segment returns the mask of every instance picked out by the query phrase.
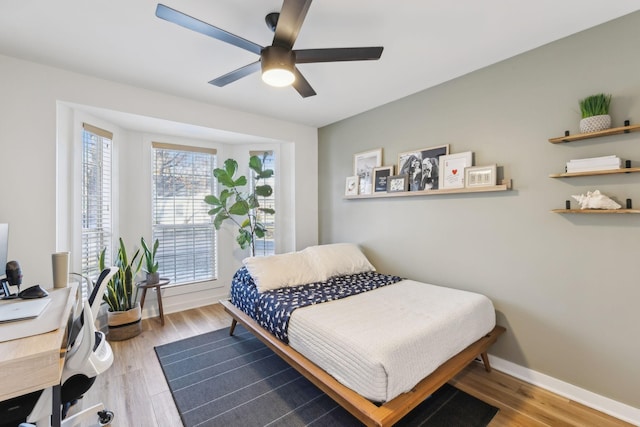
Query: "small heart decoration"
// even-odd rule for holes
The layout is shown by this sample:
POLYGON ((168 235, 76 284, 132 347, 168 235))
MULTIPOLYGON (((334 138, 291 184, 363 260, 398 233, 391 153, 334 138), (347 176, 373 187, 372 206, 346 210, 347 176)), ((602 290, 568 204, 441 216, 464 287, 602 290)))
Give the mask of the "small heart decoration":
POLYGON ((458 171, 457 169, 453 169, 452 171, 453 175, 456 175, 458 171))

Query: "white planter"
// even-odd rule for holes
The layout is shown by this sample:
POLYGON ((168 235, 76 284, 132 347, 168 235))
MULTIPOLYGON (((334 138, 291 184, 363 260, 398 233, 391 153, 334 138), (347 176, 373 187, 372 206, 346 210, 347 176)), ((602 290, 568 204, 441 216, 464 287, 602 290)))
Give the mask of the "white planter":
POLYGON ((611 128, 611 119, 610 115, 598 115, 585 118, 581 120, 579 125, 581 133, 590 133, 605 130, 611 128))
POLYGON ((160 275, 159 271, 154 273, 147 273, 146 276, 146 284, 148 285, 155 284, 159 283, 160 275))

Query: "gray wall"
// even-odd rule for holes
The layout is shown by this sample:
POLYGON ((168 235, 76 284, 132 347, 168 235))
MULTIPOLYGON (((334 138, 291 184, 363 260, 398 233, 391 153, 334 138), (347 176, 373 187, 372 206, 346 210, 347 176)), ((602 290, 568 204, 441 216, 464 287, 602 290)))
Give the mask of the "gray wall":
POLYGON ((505 360, 639 409, 640 299, 640 215, 559 215, 549 210, 562 207, 569 196, 596 189, 623 202, 629 197, 640 209, 640 174, 554 179, 547 175, 562 172, 568 159, 616 154, 640 166, 640 132, 554 146, 547 139, 562 135, 566 128, 578 134, 579 98, 603 91, 613 94, 612 116, 615 127, 627 119, 640 124, 640 13, 635 13, 335 124, 319 129, 319 210, 321 242, 358 242, 379 270, 435 284, 481 292, 492 298, 498 313, 498 322, 509 330, 491 352, 505 360), (451 152, 474 151, 476 165, 498 163, 515 187, 509 192, 421 197, 348 200, 343 199, 345 177, 353 174, 353 154, 383 147, 383 165, 396 164, 398 152, 450 143, 451 152))

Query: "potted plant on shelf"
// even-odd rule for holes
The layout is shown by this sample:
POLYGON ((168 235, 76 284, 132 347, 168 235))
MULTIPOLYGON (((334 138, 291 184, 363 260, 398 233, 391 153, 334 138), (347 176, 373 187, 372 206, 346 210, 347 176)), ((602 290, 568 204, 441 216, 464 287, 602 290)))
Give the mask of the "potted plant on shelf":
POLYGON ((145 262, 145 266, 144 270, 146 273, 146 284, 155 284, 159 283, 160 274, 158 271, 159 265, 155 258, 159 245, 159 241, 157 238, 155 241, 152 248, 149 247, 142 236, 141 241, 141 246, 143 251, 143 255, 145 262))
POLYGON ((260 207, 259 197, 269 197, 273 192, 272 187, 263 181, 273 176, 273 169, 264 169, 261 158, 255 155, 250 157, 249 166, 254 173, 253 177, 254 182, 248 191, 240 191, 248 185, 248 178, 243 175, 236 177, 238 169, 238 163, 233 159, 227 159, 224 163, 224 168, 214 168, 214 176, 225 189, 221 192, 219 197, 209 195, 205 197, 205 202, 213 207, 207 213, 214 217, 214 226, 218 231, 224 221, 231 220, 238 228, 238 234, 236 240, 241 249, 249 248, 251 256, 255 256, 255 244, 256 238, 261 238, 265 236, 267 228, 258 218, 258 212, 274 215, 276 210, 270 208, 260 207))
MULTIPOLYGON (((111 340, 116 341, 128 339, 138 335, 142 332, 140 304, 134 300, 133 291, 134 280, 141 268, 143 257, 138 258, 140 248, 136 251, 130 261, 122 238, 120 238, 118 251, 114 265, 118 267, 119 271, 108 283, 103 299, 108 305, 107 315, 109 332, 107 337, 111 340)), ((105 268, 105 249, 100 253, 99 264, 100 271, 105 268)))
POLYGON ((601 93, 599 94, 589 96, 579 101, 581 111, 582 119, 580 122, 580 133, 589 133, 609 129, 611 126, 611 118, 609 114, 609 109, 612 95, 601 93))

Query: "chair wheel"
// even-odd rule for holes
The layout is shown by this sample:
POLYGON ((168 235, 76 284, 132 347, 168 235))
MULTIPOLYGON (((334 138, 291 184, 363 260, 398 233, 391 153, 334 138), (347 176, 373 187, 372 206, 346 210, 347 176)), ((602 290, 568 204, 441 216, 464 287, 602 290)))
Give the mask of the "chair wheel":
POLYGON ((99 418, 99 422, 100 426, 105 426, 110 424, 114 418, 114 414, 112 411, 104 410, 103 411, 99 411, 97 414, 99 418))

